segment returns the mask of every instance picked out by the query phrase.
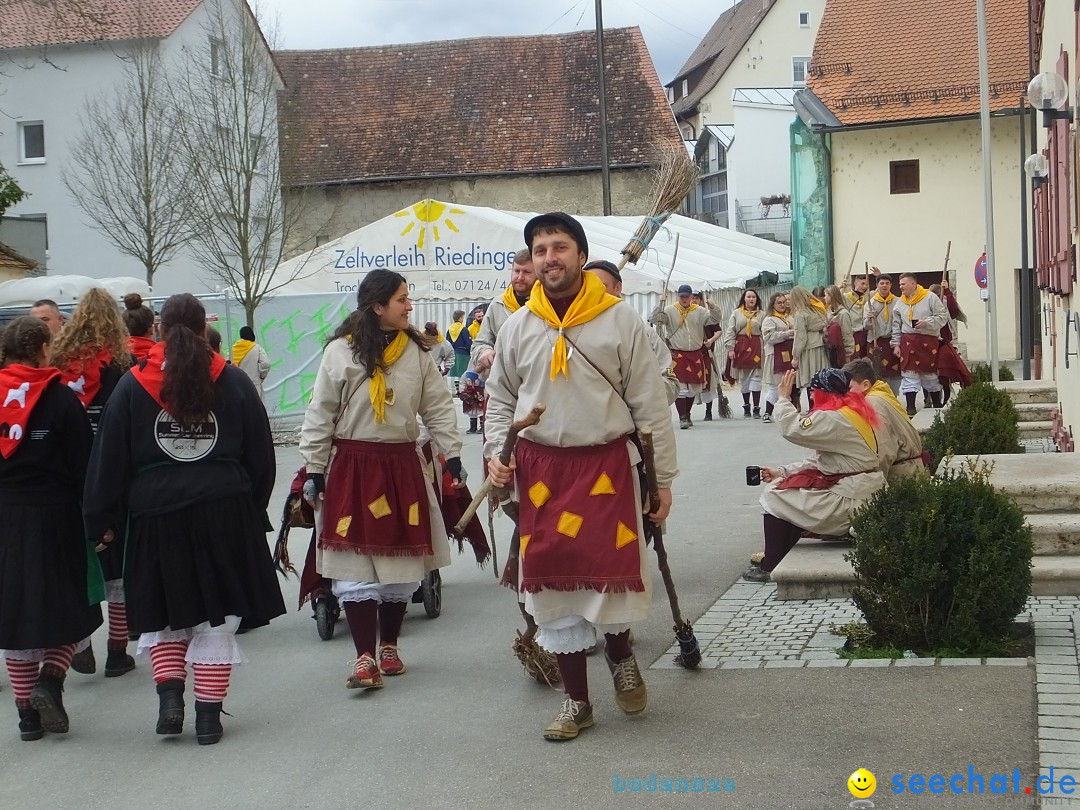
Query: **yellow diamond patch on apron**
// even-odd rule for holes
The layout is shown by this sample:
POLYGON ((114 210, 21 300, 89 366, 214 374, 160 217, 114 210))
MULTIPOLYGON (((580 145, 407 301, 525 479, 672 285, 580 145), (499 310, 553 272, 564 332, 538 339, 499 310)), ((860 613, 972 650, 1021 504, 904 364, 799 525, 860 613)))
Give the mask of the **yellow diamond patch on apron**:
POLYGON ((529 489, 528 493, 531 501, 536 508, 540 508, 551 496, 551 491, 542 481, 538 481, 529 489))
POLYGON ((378 499, 368 505, 368 509, 377 520, 390 515, 392 511, 385 495, 381 495, 378 499))
POLYGON ((583 517, 573 513, 564 511, 560 516, 557 526, 558 532, 572 538, 576 538, 581 528, 583 521, 583 517))

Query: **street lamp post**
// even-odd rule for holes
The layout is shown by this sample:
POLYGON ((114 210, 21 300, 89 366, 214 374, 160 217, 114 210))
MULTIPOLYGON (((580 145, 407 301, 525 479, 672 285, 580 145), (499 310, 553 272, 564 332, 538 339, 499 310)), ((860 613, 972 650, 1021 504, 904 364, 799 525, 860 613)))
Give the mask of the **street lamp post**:
POLYGON ((997 328, 997 297, 992 176, 987 31, 985 0, 976 0, 980 99, 980 116, 983 176, 984 182, 985 244, 987 268, 987 306, 989 355, 992 383, 999 383, 997 328))

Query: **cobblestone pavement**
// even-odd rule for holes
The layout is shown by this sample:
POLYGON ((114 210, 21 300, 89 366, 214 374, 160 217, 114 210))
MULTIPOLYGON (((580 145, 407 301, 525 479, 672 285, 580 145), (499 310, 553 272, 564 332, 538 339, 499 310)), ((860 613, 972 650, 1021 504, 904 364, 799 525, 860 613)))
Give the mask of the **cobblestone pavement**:
MULTIPOLYGON (((1031 666, 1031 658, 940 659, 842 659, 835 653, 844 640, 830 631, 831 626, 861 620, 861 613, 849 598, 788 601, 777 601, 775 584, 737 583, 731 587, 693 625, 703 653, 702 669, 739 669, 825 667, 833 668, 967 666, 1031 666)), ((1080 786, 1080 671, 1077 628, 1080 623, 1080 597, 1031 597, 1018 620, 1032 622, 1037 640, 1034 660, 1038 705, 1038 740, 1041 776, 1048 776, 1058 784, 1063 776, 1071 776, 1080 786)), ((679 650, 675 644, 650 667, 654 669, 676 669, 673 657, 679 650)), ((1068 801, 1058 798, 1056 806, 1080 806, 1080 799, 1068 801)))

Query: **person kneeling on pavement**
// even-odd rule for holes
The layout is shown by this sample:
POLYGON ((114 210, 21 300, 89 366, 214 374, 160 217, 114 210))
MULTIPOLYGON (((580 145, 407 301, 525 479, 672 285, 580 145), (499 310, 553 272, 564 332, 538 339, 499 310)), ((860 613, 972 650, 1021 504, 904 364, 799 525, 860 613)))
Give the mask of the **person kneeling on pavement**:
POLYGON ((771 573, 804 533, 827 537, 847 536, 852 512, 886 483, 880 467, 876 429, 881 421, 863 393, 849 391, 849 377, 838 369, 823 369, 813 376, 810 386, 813 392, 814 409, 803 419, 788 398, 795 384, 795 372, 785 372, 778 388, 779 400, 773 413, 784 437, 794 444, 814 450, 813 455, 803 461, 776 467, 761 467, 761 480, 770 485, 759 498, 763 509, 764 557, 742 575, 747 581, 768 582, 771 573))

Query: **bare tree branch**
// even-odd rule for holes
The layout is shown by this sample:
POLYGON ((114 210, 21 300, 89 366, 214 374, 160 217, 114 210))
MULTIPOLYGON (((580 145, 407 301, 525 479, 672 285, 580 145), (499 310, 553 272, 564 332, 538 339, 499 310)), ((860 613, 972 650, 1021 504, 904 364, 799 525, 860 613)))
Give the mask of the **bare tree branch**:
POLYGON ((226 285, 244 306, 248 324, 254 326, 254 310, 267 297, 301 274, 303 267, 284 278, 275 274, 291 235, 309 209, 303 197, 285 203, 282 193, 283 164, 291 160, 290 145, 280 140, 277 116, 281 82, 267 45, 273 41, 273 32, 265 40, 254 22, 241 10, 238 18, 231 3, 208 0, 205 47, 192 47, 172 97, 187 104, 178 128, 184 161, 192 168, 192 192, 187 211, 194 233, 191 248, 206 275, 226 285))
POLYGON ((63 167, 62 181, 94 226, 105 234, 119 251, 143 263, 148 284, 153 284, 155 275, 193 236, 185 208, 189 197, 192 173, 180 149, 175 107, 169 96, 167 77, 156 40, 140 39, 125 60, 124 78, 114 92, 88 101, 80 117, 80 133, 72 145, 73 165, 63 167))

